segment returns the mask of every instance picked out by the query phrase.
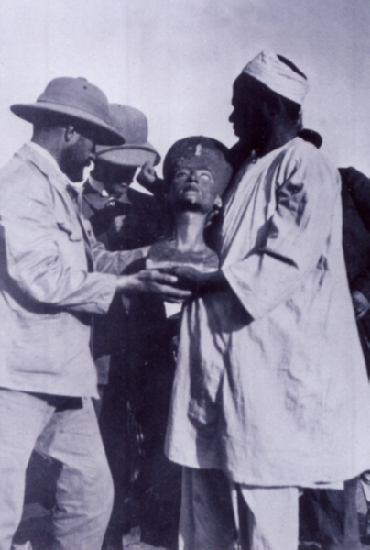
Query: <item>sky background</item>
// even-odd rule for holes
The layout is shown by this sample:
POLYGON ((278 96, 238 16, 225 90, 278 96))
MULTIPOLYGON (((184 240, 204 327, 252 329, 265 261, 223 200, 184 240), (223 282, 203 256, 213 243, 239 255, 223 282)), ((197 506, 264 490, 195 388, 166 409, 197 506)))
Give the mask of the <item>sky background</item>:
POLYGON ((132 105, 144 111, 149 119, 149 138, 163 156, 174 141, 182 137, 200 134, 218 138, 230 147, 235 140, 228 118, 231 111, 232 82, 247 62, 262 49, 269 48, 291 59, 308 75, 311 88, 303 107, 303 124, 319 131, 324 139, 323 150, 336 166, 354 166, 370 175, 370 0, 2 0, 0 6, 0 118, 1 130, 0 165, 4 164, 19 146, 30 137, 30 126, 10 113, 9 104, 34 102, 49 80, 57 76, 83 76, 103 89, 110 102, 132 105))

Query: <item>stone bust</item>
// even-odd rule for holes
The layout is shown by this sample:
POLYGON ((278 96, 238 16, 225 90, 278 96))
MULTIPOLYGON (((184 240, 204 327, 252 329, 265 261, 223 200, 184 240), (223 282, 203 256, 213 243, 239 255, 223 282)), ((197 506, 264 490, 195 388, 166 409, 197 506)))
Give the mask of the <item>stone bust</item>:
POLYGON ((211 138, 203 137, 192 137, 179 140, 170 148, 165 158, 163 167, 164 179, 168 187, 168 205, 171 222, 171 232, 169 237, 160 240, 150 247, 148 254, 147 263, 147 268, 166 269, 179 266, 190 267, 202 272, 212 272, 219 268, 218 255, 204 242, 204 231, 211 223, 222 207, 222 195, 232 175, 232 168, 227 159, 228 150, 223 144, 211 138))

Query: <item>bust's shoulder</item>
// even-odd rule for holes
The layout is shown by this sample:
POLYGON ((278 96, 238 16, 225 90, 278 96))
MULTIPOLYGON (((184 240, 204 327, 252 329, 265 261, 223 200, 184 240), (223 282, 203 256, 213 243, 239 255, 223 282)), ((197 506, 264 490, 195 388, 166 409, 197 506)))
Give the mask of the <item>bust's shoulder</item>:
POLYGON ((147 268, 166 268, 184 266, 193 268, 203 272, 214 271, 219 268, 219 259, 216 253, 210 248, 206 246, 199 250, 187 250, 183 251, 178 249, 174 240, 167 238, 159 240, 149 248, 147 259, 147 268))

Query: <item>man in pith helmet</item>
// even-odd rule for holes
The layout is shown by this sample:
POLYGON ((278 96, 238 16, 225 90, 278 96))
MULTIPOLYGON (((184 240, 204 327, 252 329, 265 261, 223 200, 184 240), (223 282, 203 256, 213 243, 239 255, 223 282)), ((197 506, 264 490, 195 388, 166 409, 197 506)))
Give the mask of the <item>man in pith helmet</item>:
POLYGON ((1 257, 0 309, 2 322, 0 355, 0 549, 8 550, 21 517, 27 464, 33 448, 60 461, 62 467, 57 487, 57 504, 53 513, 53 549, 100 550, 113 503, 113 486, 91 400, 97 396, 95 371, 89 347, 92 315, 106 312, 116 293, 147 292, 167 295, 176 300, 188 295, 169 286, 177 279, 160 273, 143 271, 133 275, 121 275, 130 263, 145 256, 145 249, 126 252, 110 253, 98 245, 79 214, 72 182, 81 181, 83 169, 93 160, 95 144, 118 146, 125 141, 112 126, 106 97, 100 89, 81 78, 60 77, 50 82, 34 105, 13 105, 10 110, 33 125, 32 140, 23 146, 0 172, 0 229, 1 257))
POLYGON ((96 238, 105 244, 109 250, 126 249, 131 249, 150 244, 163 233, 163 214, 155 198, 147 193, 142 193, 130 187, 134 180, 137 170, 147 163, 153 167, 161 160, 158 153, 148 140, 148 128, 147 117, 139 110, 131 106, 110 104, 110 111, 112 122, 117 130, 125 139, 125 144, 116 147, 102 146, 97 147, 93 170, 83 189, 82 214, 91 221, 96 238))

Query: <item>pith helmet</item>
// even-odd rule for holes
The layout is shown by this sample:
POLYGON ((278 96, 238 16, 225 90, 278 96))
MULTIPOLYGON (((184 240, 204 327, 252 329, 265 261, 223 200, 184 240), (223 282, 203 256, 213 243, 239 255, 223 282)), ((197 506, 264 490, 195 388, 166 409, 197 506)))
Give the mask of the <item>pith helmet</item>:
POLYGON ((109 111, 108 101, 105 95, 100 89, 83 78, 59 77, 50 81, 45 90, 38 98, 35 104, 16 104, 9 107, 14 114, 31 123, 35 123, 41 119, 53 121, 57 124, 66 123, 74 124, 88 129, 95 143, 107 145, 121 145, 125 141, 123 136, 113 127, 109 111))
POLYGON ((124 166, 137 167, 142 166, 147 160, 154 166, 158 164, 160 160, 159 154, 153 146, 147 141, 148 131, 147 117, 139 110, 131 106, 114 104, 110 104, 109 107, 112 123, 118 133, 125 138, 125 143, 119 147, 97 147, 96 152, 96 159, 98 159, 124 166))

